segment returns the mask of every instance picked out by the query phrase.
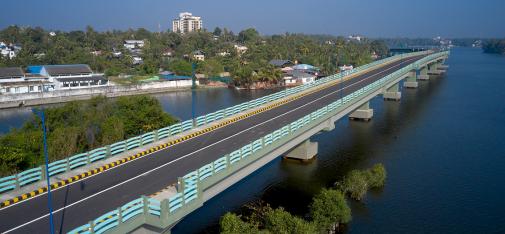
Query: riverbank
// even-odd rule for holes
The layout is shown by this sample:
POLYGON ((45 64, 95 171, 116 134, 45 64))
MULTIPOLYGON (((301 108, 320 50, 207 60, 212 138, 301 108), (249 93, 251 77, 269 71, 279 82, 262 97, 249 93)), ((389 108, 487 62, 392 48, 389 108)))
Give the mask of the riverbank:
POLYGON ((91 88, 87 88, 68 90, 58 90, 49 92, 37 93, 16 94, 0 95, 0 109, 14 108, 26 106, 33 106, 47 104, 61 103, 80 100, 87 100, 97 96, 114 97, 149 94, 160 93, 174 91, 189 90, 192 85, 191 80, 178 80, 174 81, 170 81, 154 82, 142 84, 125 86, 108 86, 91 88))

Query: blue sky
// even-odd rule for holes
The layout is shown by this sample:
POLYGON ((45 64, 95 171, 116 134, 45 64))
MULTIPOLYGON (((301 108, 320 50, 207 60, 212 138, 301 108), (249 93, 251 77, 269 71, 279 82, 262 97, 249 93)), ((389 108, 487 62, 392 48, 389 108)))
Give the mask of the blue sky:
POLYGON ((68 30, 83 29, 88 24, 99 30, 136 28, 143 27, 152 30, 158 30, 158 23, 164 31, 171 26, 171 20, 177 16, 179 12, 188 11, 203 18, 205 28, 212 30, 217 26, 229 28, 236 32, 248 27, 254 27, 263 34, 272 34, 288 32, 300 32, 314 34, 326 34, 339 35, 360 34, 371 37, 431 37, 439 35, 445 37, 505 37, 505 0, 483 0, 479 1, 461 0, 294 0, 252 0, 248 1, 240 0, 8 0, 2 2, 2 14, 0 14, 0 28, 15 24, 25 26, 41 26, 48 29, 68 30))

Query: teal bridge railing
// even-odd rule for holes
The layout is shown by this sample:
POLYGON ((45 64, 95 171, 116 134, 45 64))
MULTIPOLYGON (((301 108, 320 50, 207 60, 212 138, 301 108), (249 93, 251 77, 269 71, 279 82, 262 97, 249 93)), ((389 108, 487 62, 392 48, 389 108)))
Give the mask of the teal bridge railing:
POLYGON ((114 228, 124 228, 118 232, 133 231, 138 225, 149 224, 163 229, 169 227, 203 203, 201 195, 203 191, 268 153, 291 140, 300 134, 318 125, 362 99, 382 89, 387 84, 393 81, 403 74, 418 68, 419 65, 448 54, 447 50, 439 53, 429 55, 420 60, 376 81, 301 118, 241 147, 230 153, 183 176, 180 180, 179 192, 168 198, 160 201, 144 196, 126 204, 119 208, 68 232, 72 234, 83 233, 102 233, 106 231, 118 231, 114 228), (139 217, 138 222, 126 222, 135 216, 139 217))
POLYGON ((44 179, 58 174, 70 171, 76 168, 81 167, 142 146, 168 137, 173 136, 216 121, 257 107, 267 103, 276 101, 290 95, 299 93, 311 88, 324 84, 328 82, 340 79, 345 76, 365 70, 372 67, 398 59, 420 55, 429 53, 424 51, 414 53, 397 55, 380 60, 358 67, 354 69, 323 78, 311 83, 287 89, 253 100, 246 102, 198 117, 194 120, 188 120, 122 141, 83 153, 71 156, 67 158, 50 163, 48 169, 49 173, 46 175, 44 165, 24 171, 14 175, 0 178, 0 193, 19 188, 44 179))

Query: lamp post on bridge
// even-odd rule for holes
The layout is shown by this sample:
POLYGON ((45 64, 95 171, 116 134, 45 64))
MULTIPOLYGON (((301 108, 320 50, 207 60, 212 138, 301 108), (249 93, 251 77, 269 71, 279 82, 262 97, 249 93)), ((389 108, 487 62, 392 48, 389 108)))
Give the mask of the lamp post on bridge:
POLYGON ((192 85, 191 89, 192 105, 192 116, 193 126, 195 126, 197 125, 196 120, 196 115, 195 111, 196 107, 196 63, 194 62, 192 62, 192 85))
POLYGON ((41 118, 43 133, 43 149, 45 161, 45 172, 47 185, 48 197, 49 220, 50 224, 50 234, 54 234, 53 210, 52 203, 51 191, 49 171, 49 165, 48 167, 49 161, 48 157, 47 140, 47 135, 45 121, 45 116, 44 109, 38 110, 34 108, 33 107, 32 112, 41 118))

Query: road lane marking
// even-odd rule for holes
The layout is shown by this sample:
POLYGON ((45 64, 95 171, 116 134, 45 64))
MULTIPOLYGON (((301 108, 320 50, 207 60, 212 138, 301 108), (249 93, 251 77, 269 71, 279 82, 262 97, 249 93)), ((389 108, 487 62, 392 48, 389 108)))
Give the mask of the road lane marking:
MULTIPOLYGON (((208 145, 195 151, 175 159, 150 170, 131 178, 106 189, 100 191, 96 193, 82 199, 60 208, 54 211, 53 214, 60 212, 65 209, 73 206, 80 203, 120 186, 136 179, 144 176, 152 172, 160 169, 166 166, 174 163, 206 149, 241 134, 259 126, 274 120, 290 113, 311 104, 336 93, 343 90, 355 85, 363 82, 369 79, 374 76, 381 74, 394 68, 402 65, 408 62, 409 64, 412 58, 411 58, 391 67, 362 79, 358 81, 324 95, 296 108, 277 116, 266 121, 255 125, 227 137, 210 145, 208 145)), ((39 217, 18 226, 5 231, 5 233, 11 232, 25 226, 35 222, 49 216, 49 213, 39 217)))
MULTIPOLYGON (((50 185, 52 190, 56 191, 63 187, 66 187, 65 184, 71 184, 78 181, 93 177, 93 176, 109 169, 118 168, 116 167, 134 161, 134 160, 151 154, 149 153, 175 145, 184 140, 188 140, 219 128, 249 117, 258 113, 261 113, 266 111, 296 100, 306 96, 331 87, 336 85, 342 82, 342 80, 335 80, 319 86, 315 86, 316 89, 309 88, 309 91, 300 93, 284 99, 284 100, 275 101, 271 104, 260 109, 251 112, 247 112, 224 122, 220 122, 190 135, 192 137, 187 137, 188 135, 182 137, 143 151, 134 155, 123 158, 116 161, 88 171, 80 174, 77 180, 69 178, 55 182, 50 185)), ((44 194, 47 190, 47 186, 46 186, 18 196, 17 199, 13 198, 0 203, 0 211, 5 208, 10 206, 19 204, 44 194), (42 192, 39 191, 43 188, 42 192)), ((372 68, 368 68, 363 71, 349 75, 346 79, 344 76, 343 81, 350 80, 361 73, 372 68)), ((390 61, 378 66, 378 69, 394 62, 390 61)))

